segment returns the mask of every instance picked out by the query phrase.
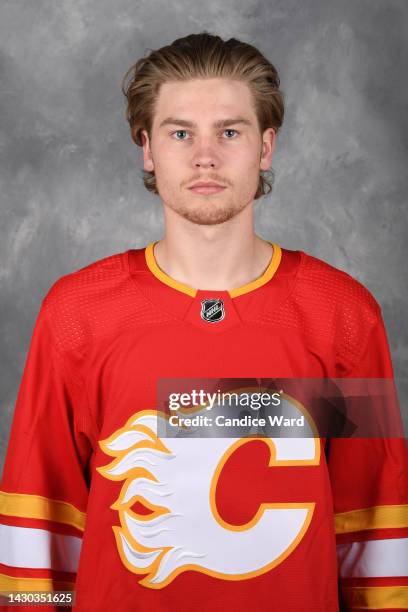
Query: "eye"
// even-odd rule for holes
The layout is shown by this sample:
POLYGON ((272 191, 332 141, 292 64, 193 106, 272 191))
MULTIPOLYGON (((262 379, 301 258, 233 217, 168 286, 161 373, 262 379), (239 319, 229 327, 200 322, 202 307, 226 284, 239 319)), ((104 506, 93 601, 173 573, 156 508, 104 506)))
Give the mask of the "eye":
MULTIPOLYGON (((183 134, 185 135, 189 133, 188 132, 187 130, 178 130, 170 133, 171 137, 175 136, 176 141, 177 140, 186 140, 186 138, 182 137, 179 138, 178 135, 183 134)), ((231 137, 226 138, 228 139, 232 139, 236 137, 236 135, 239 135, 239 133, 236 129, 228 128, 223 131, 223 133, 229 132, 227 133, 233 133, 231 137)))
MULTIPOLYGON (((227 128, 229 129, 225 129, 224 132, 236 132, 234 133, 238 134, 240 133, 236 130, 231 128, 227 128)), ((232 138, 227 138, 230 139, 232 138)))
MULTIPOLYGON (((171 137, 172 136, 176 134, 187 134, 187 131, 185 130, 178 130, 176 131, 171 133, 171 137)), ((176 136, 176 140, 185 140, 185 138, 177 138, 176 136)))

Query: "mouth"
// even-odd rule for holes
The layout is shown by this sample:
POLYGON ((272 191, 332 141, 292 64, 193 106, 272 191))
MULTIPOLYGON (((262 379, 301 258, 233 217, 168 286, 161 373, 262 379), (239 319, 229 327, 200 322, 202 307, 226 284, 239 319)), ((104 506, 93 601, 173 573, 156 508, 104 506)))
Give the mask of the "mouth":
POLYGON ((215 194, 221 192, 226 189, 226 187, 220 186, 201 186, 197 187, 193 187, 189 188, 190 191, 197 194, 206 195, 210 195, 215 194))

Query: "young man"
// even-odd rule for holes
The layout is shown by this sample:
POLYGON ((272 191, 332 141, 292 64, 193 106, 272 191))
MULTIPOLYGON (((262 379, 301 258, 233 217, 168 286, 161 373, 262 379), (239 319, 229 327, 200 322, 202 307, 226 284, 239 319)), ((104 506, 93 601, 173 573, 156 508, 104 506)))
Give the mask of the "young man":
MULTIPOLYGON (((352 277, 301 251, 290 251, 253 233, 253 201, 269 190, 264 174, 270 168, 276 135, 283 121, 283 101, 275 68, 253 46, 205 34, 188 36, 138 61, 125 90, 132 136, 144 153, 145 187, 161 197, 165 218, 165 236, 158 242, 107 257, 58 280, 45 297, 37 320, 17 402, 0 495, 0 591, 75 590, 77 611, 186 611, 195 610, 317 612, 369 609, 408 609, 407 552, 408 519, 406 446, 403 438, 326 439, 317 435, 305 438, 181 437, 182 429, 161 438, 159 425, 169 425, 157 399, 160 380, 176 391, 177 379, 215 379, 223 389, 233 390, 235 378, 251 389, 268 387, 271 379, 392 378, 392 367, 380 308, 369 292, 352 277)), ((298 401, 292 410, 307 414, 298 401)))

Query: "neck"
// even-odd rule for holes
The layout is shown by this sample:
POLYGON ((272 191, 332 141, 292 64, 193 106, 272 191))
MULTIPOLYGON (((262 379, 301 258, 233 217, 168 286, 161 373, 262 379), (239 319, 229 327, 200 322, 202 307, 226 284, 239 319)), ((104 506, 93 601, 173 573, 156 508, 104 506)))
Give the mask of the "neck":
POLYGON ((211 290, 231 290, 251 282, 263 274, 271 259, 273 250, 272 246, 254 233, 251 214, 249 223, 243 223, 237 216, 225 223, 212 226, 201 226, 182 219, 177 223, 166 223, 165 237, 155 245, 154 256, 157 264, 161 270, 174 279, 193 288, 211 290))

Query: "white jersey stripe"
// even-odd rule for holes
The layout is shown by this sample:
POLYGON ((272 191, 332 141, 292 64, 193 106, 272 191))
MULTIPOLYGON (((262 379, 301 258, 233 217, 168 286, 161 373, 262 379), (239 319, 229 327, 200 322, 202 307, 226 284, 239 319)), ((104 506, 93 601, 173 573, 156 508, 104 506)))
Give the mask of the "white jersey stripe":
POLYGON ((337 556, 340 576, 343 578, 358 577, 395 577, 408 576, 408 538, 393 538, 391 539, 373 540, 341 544, 337 545, 337 556))
POLYGON ((0 563, 13 567, 47 569, 53 569, 58 571, 77 572, 82 539, 76 536, 56 534, 43 529, 29 528, 4 525, 0 525, 0 563))

